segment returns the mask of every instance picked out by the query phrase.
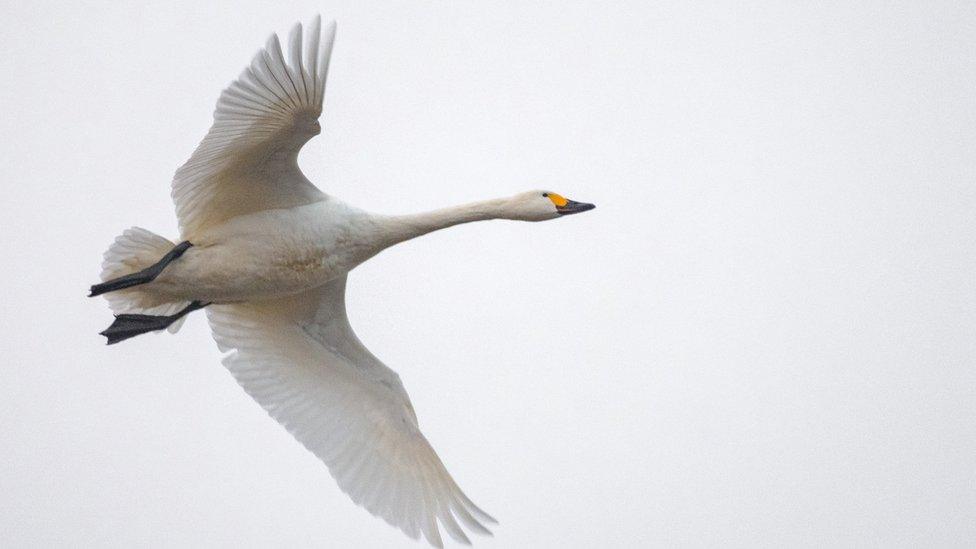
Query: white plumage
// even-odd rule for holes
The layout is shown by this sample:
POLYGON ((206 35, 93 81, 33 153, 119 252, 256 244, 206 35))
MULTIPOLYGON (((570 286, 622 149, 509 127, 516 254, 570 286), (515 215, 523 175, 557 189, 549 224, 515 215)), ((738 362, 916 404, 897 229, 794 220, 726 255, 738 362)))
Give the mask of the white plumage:
POLYGON ((397 374, 381 363, 362 345, 349 326, 344 305, 345 276, 297 296, 268 303, 211 307, 208 312, 215 339, 222 350, 232 351, 223 361, 244 389, 313 453, 325 462, 342 490, 358 504, 414 538, 421 532, 435 546, 441 545, 436 520, 458 541, 469 541, 457 521, 477 532, 489 533, 482 523, 494 521, 461 492, 419 429, 415 413, 397 374))
POLYGON ((322 200, 324 195, 307 180, 297 166, 298 151, 312 137, 321 131, 318 119, 321 114, 326 80, 336 28, 334 21, 327 26, 320 48, 320 19, 316 17, 309 34, 307 62, 303 63, 301 50, 302 28, 300 24, 293 28, 289 38, 291 66, 286 63, 277 35, 272 35, 235 82, 222 92, 215 109, 213 126, 190 158, 176 173, 171 189, 183 239, 189 240, 203 230, 239 215, 277 208, 288 208, 322 200))
POLYGON ((542 190, 415 215, 389 216, 367 213, 319 191, 299 170, 296 157, 303 144, 320 132, 319 122, 336 25, 330 22, 321 33, 318 17, 306 35, 299 24, 289 34, 287 58, 274 34, 237 80, 220 95, 211 130, 175 176, 172 188, 182 239, 193 245, 175 259, 163 258, 176 244, 141 228, 128 229, 106 252, 102 275, 103 291, 120 320, 154 323, 159 314, 167 326, 177 327, 189 303, 205 305, 215 340, 226 355, 223 362, 243 388, 288 431, 326 464, 341 489, 357 503, 415 539, 422 534, 434 546, 442 546, 439 526, 460 542, 469 543, 465 530, 488 534, 485 524, 495 521, 464 495, 421 432, 414 411, 398 375, 369 352, 349 327, 344 300, 347 272, 380 251, 399 242, 455 224, 496 218, 540 221, 593 208, 542 190), (150 278, 116 288, 119 277, 130 278, 158 263, 164 270, 150 278))

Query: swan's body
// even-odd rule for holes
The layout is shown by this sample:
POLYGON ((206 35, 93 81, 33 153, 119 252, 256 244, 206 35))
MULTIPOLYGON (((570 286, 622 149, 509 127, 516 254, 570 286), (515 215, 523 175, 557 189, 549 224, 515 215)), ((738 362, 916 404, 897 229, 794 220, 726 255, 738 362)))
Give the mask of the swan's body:
POLYGON ((170 266, 154 281, 146 285, 144 291, 158 295, 161 301, 196 300, 217 303, 238 302, 287 296, 319 286, 342 275, 383 249, 379 231, 381 226, 371 215, 333 199, 292 208, 262 211, 233 218, 222 224, 205 231, 191 241, 195 245, 170 266))
POLYGON ((247 70, 221 95, 210 132, 173 180, 173 193, 183 241, 180 245, 142 229, 127 230, 105 254, 101 284, 93 286, 93 295, 104 293, 118 317, 106 333, 112 342, 167 325, 174 332, 184 314, 206 306, 215 341, 227 354, 223 362, 247 392, 327 465, 340 486, 357 503, 415 538, 422 533, 432 545, 441 546, 438 522, 458 541, 468 542, 462 527, 488 534, 482 523, 494 521, 461 492, 420 431, 411 403, 398 377, 367 350, 352 331, 345 313, 344 292, 347 272, 391 245, 455 224, 490 219, 544 220, 593 208, 542 190, 420 214, 393 216, 371 214, 318 191, 298 169, 297 154, 303 144, 320 131, 319 120, 335 26, 328 26, 320 49, 317 19, 303 48, 302 29, 297 25, 289 37, 288 62, 274 35, 247 70))

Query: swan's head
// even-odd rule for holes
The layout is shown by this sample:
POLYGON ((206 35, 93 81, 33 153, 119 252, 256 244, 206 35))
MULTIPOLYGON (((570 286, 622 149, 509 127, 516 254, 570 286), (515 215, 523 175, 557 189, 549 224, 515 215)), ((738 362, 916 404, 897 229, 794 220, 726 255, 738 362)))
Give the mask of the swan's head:
POLYGON ((595 208, 594 204, 572 201, 554 192, 543 190, 536 190, 523 193, 513 196, 507 201, 505 218, 528 221, 543 221, 590 210, 595 208))

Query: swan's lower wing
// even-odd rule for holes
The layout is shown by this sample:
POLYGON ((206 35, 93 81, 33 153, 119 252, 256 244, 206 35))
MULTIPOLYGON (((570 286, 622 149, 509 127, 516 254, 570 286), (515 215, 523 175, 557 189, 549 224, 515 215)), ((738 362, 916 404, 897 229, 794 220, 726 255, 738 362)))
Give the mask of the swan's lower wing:
POLYGON ((320 34, 320 20, 316 18, 308 34, 303 55, 303 34, 301 25, 296 25, 289 36, 286 56, 276 35, 272 35, 264 49, 258 51, 251 64, 221 95, 217 103, 212 127, 187 162, 177 170, 172 183, 172 194, 183 240, 190 240, 210 227, 218 225, 233 217, 270 209, 289 208, 323 200, 325 196, 301 172, 297 163, 298 152, 305 142, 320 132, 319 120, 335 31, 334 22, 320 34))
POLYGON ((474 532, 489 533, 481 523, 494 521, 463 495, 418 427, 410 401, 396 373, 381 363, 361 344, 349 326, 344 307, 345 276, 318 289, 285 300, 256 304, 214 305, 207 308, 213 334, 221 350, 230 352, 222 361, 246 391, 308 449, 325 462, 341 489, 360 505, 416 539, 422 533, 432 545, 442 546, 437 521, 458 541, 469 542, 458 521, 474 532))

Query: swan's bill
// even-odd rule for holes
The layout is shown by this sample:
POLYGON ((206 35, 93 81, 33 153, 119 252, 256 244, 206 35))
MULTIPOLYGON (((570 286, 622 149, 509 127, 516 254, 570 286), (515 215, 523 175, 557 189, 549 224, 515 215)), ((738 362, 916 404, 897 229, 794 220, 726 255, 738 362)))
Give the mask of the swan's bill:
POLYGON ((596 206, 590 203, 577 202, 572 200, 566 200, 564 205, 555 207, 560 215, 566 215, 579 213, 594 209, 596 206))

